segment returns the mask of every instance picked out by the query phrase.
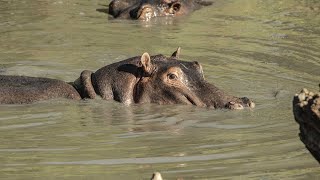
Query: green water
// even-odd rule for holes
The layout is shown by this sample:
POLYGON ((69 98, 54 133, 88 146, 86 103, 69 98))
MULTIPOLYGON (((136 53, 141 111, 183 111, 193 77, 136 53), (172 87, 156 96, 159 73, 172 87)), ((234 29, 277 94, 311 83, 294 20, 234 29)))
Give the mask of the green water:
POLYGON ((148 179, 154 171, 160 171, 165 179, 320 179, 319 165, 301 143, 298 136, 298 126, 294 121, 291 108, 292 96, 303 87, 317 91, 320 80, 320 3, 315 0, 239 0, 217 1, 214 5, 195 12, 189 16, 181 18, 161 18, 149 22, 114 20, 96 9, 105 9, 109 1, 97 0, 88 1, 84 0, 0 0, 0 73, 22 75, 47 77, 70 81, 77 79, 82 70, 88 69, 93 71, 107 64, 145 53, 170 55, 178 46, 182 47, 182 59, 199 61, 203 66, 206 79, 233 95, 246 96, 254 100, 257 106, 252 110, 247 109, 242 111, 213 110, 181 105, 137 105, 127 106, 111 101, 93 100, 79 101, 57 100, 41 102, 30 105, 0 105, 0 179, 148 179))

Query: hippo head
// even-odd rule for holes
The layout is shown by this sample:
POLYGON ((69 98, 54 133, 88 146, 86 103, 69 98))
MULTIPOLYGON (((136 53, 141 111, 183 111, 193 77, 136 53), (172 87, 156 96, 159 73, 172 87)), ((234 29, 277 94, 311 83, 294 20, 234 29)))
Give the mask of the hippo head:
POLYGON ((161 16, 178 16, 187 14, 190 12, 200 8, 202 6, 209 5, 213 3, 201 0, 144 0, 113 0, 109 5, 109 14, 113 15, 116 18, 138 19, 143 20, 149 20, 154 17, 161 16))
POLYGON ((150 57, 148 53, 144 53, 141 57, 140 63, 144 73, 136 84, 134 94, 136 104, 138 103, 148 102, 162 104, 190 104, 202 107, 224 108, 235 109, 242 109, 245 107, 254 107, 254 103, 246 97, 240 98, 228 95, 216 87, 205 80, 202 67, 200 63, 196 61, 191 62, 179 60, 178 59, 180 48, 169 58, 166 58, 161 55, 150 57))

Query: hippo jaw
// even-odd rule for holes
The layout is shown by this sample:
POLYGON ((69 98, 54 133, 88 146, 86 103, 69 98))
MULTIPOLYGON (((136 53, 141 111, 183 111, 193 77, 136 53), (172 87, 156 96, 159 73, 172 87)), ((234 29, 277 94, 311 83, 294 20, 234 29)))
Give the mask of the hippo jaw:
POLYGON ((181 92, 181 89, 177 89, 177 92, 173 89, 167 90, 166 89, 160 90, 155 90, 158 89, 149 85, 148 79, 146 83, 142 82, 142 81, 137 83, 134 96, 134 102, 140 104, 145 103, 166 104, 180 104, 193 105, 201 107, 206 107, 206 105, 196 96, 191 92, 181 92))
POLYGON ((197 97, 193 95, 187 94, 189 95, 184 95, 184 96, 187 100, 189 102, 193 105, 201 107, 205 107, 208 106, 204 104, 203 101, 202 101, 197 97))
POLYGON ((217 87, 205 81, 202 81, 196 84, 201 87, 196 92, 196 94, 202 101, 205 105, 205 107, 209 107, 217 109, 219 109, 223 108, 236 110, 241 109, 243 109, 247 107, 249 108, 253 108, 255 107, 255 103, 246 97, 241 97, 241 98, 229 95, 221 90, 217 87))

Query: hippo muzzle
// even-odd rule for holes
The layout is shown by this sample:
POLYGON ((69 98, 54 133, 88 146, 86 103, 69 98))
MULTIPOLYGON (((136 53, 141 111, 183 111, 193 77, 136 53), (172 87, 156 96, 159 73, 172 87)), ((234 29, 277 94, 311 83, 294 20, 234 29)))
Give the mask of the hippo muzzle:
POLYGON ((141 6, 139 6, 136 8, 130 11, 130 17, 133 19, 137 19, 144 20, 148 21, 149 20, 153 17, 156 16, 156 12, 154 7, 153 7, 149 4, 145 4, 141 6))

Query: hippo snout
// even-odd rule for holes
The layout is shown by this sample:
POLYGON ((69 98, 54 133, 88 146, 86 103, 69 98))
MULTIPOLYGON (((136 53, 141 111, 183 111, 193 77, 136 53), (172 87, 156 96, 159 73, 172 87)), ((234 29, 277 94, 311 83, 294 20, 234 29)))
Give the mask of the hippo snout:
POLYGON ((134 19, 146 20, 147 21, 151 19, 153 16, 154 18, 155 11, 153 7, 149 4, 145 4, 143 5, 138 7, 130 12, 130 16, 134 19))

